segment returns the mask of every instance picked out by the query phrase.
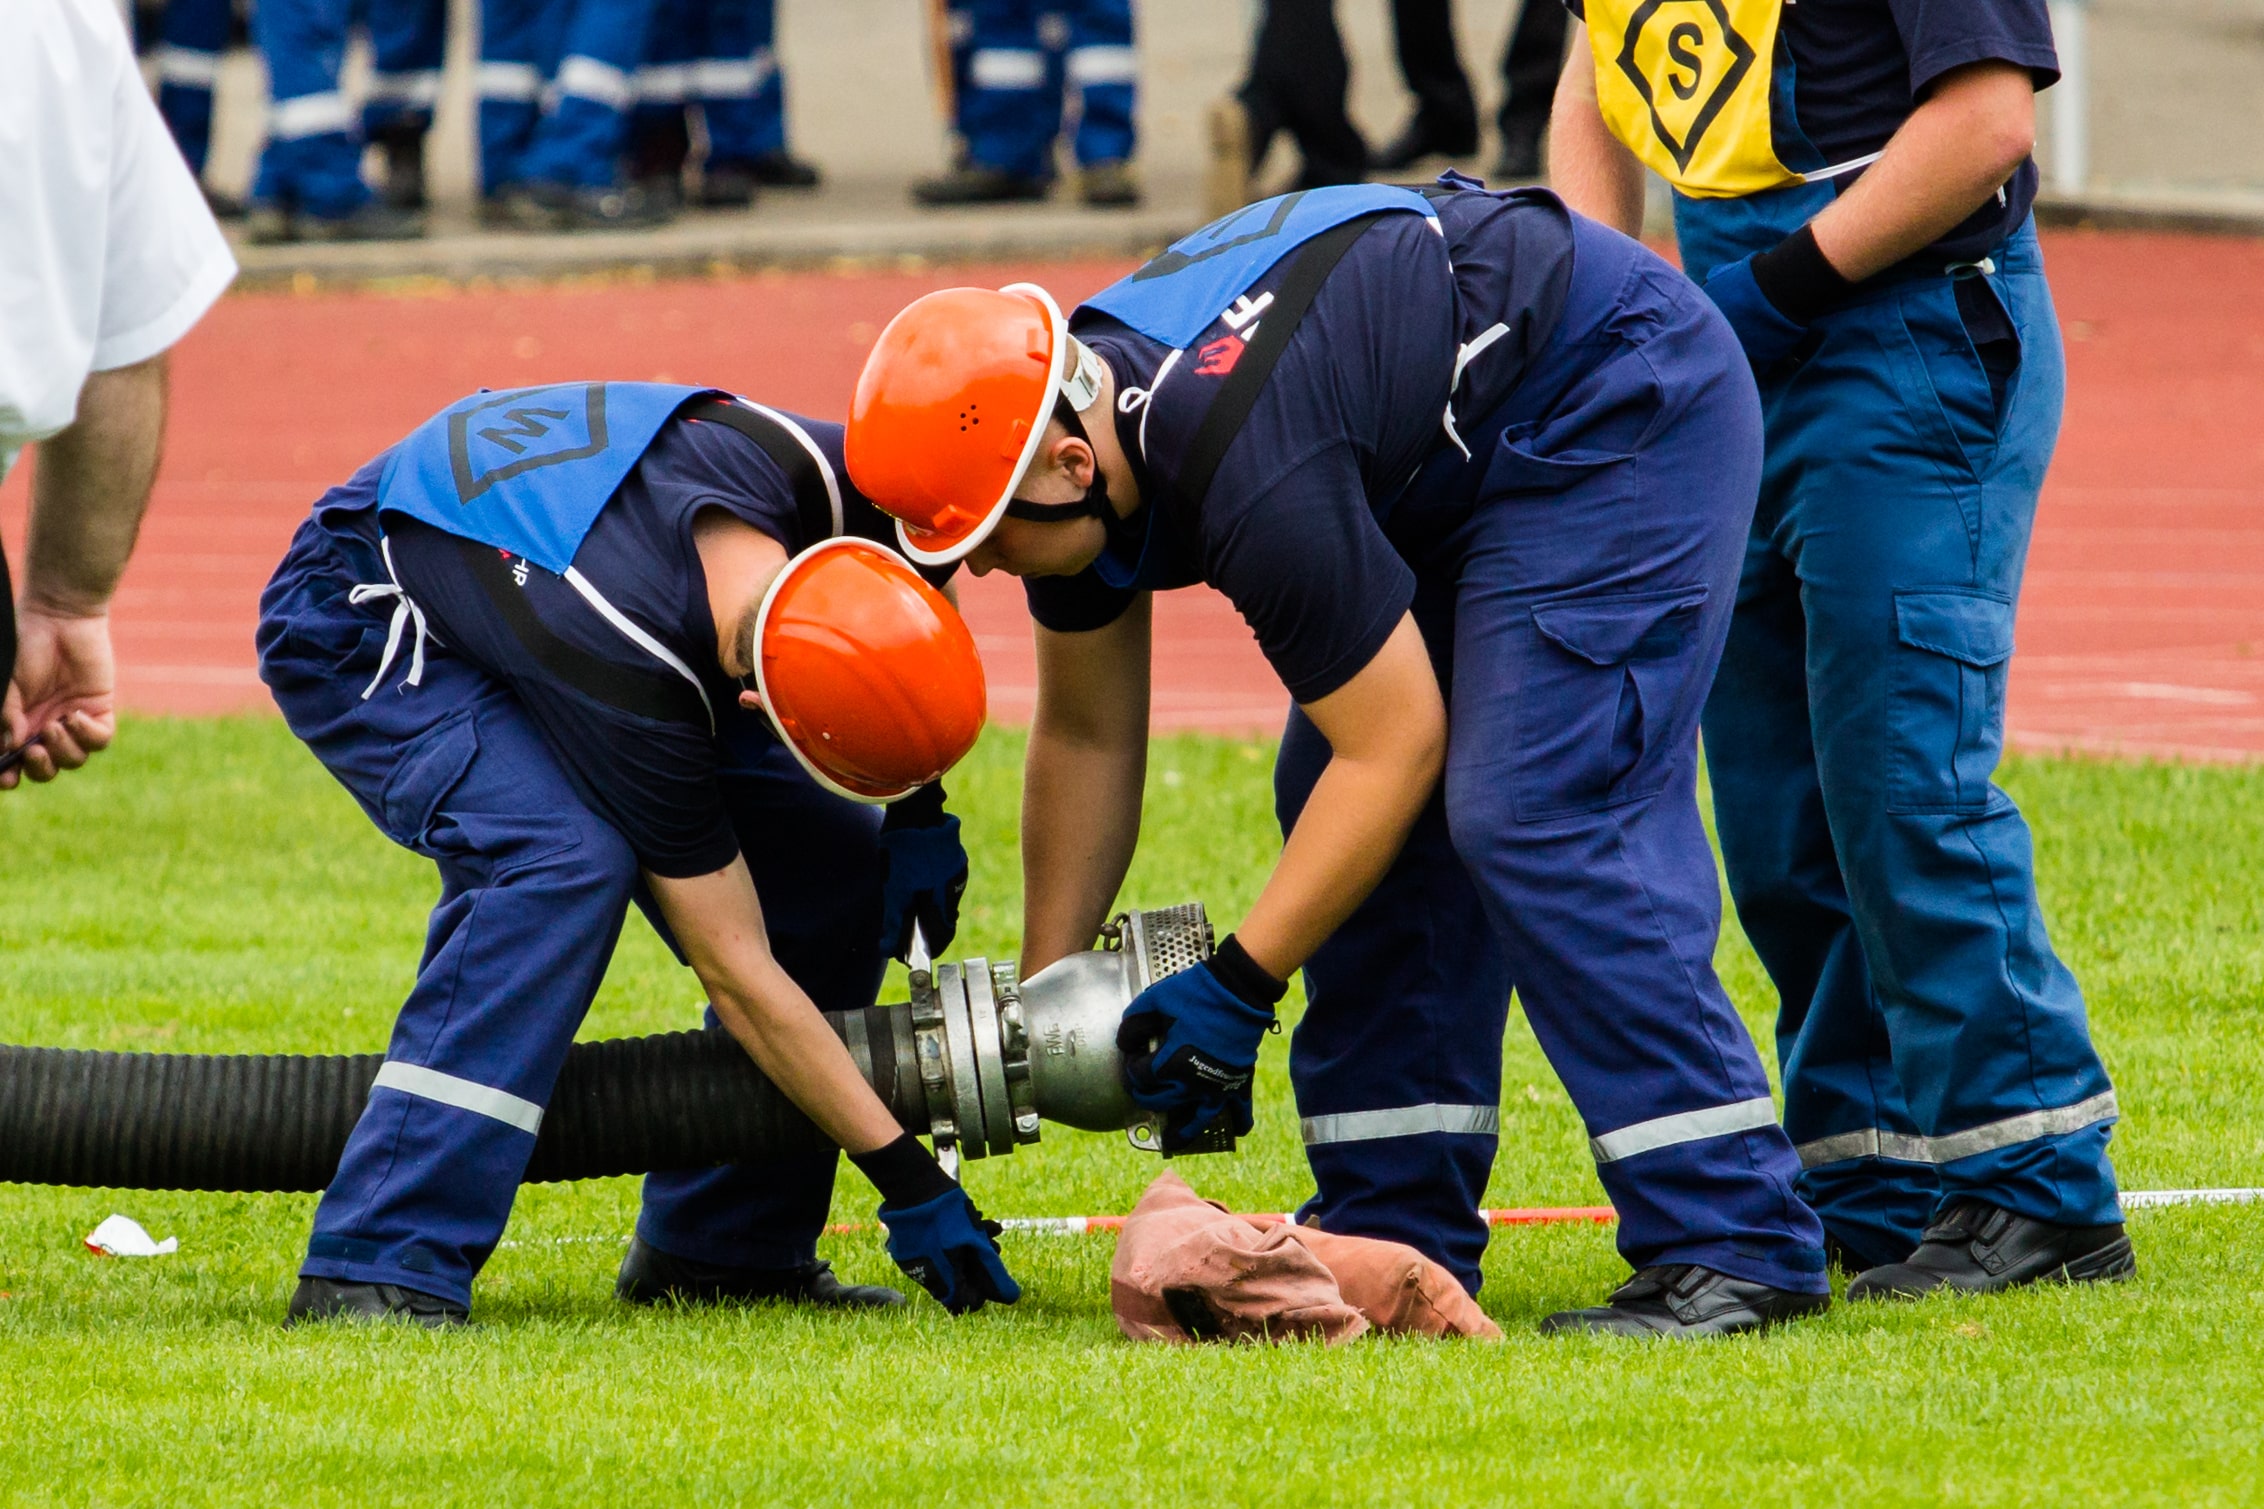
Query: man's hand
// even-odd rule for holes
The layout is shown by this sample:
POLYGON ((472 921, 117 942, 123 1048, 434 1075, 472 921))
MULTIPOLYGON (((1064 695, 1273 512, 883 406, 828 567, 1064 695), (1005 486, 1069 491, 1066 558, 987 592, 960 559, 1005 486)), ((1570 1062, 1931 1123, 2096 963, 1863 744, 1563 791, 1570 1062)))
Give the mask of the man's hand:
POLYGON ((1233 1137, 1247 1136, 1253 1125, 1251 1086, 1259 1045, 1276 1021, 1274 1007, 1285 987, 1264 975, 1230 934, 1213 959, 1160 979, 1132 1001, 1121 1020, 1118 1036, 1124 1082, 1136 1104, 1163 1115, 1162 1141, 1165 1152, 1180 1152, 1223 1123, 1233 1137))
POLYGON ((13 789, 23 777, 38 782, 52 781, 60 771, 81 768, 91 755, 107 747, 115 736, 115 675, 107 613, 83 617, 56 614, 25 606, 17 614, 18 645, 15 675, 4 696, 4 750, 23 749, 20 767, 0 773, 0 790, 13 789))
POLYGON ((955 936, 961 900, 969 878, 969 863, 960 834, 960 820, 943 809, 944 794, 939 781, 891 805, 881 831, 884 875, 880 945, 884 953, 900 960, 908 959, 912 929, 917 923, 930 953, 941 953, 955 936))

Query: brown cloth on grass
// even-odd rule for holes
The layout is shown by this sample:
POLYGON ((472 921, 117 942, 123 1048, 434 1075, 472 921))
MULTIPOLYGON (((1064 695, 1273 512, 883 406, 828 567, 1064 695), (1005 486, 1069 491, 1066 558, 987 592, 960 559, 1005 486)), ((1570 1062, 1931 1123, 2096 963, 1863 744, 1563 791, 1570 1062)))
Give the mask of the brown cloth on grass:
POLYGON ((1356 1338, 1373 1328, 1392 1333, 1500 1338, 1501 1332, 1445 1269, 1403 1244, 1282 1223, 1263 1224, 1198 1197, 1178 1174, 1166 1171, 1152 1183, 1122 1227, 1111 1271, 1111 1305, 1121 1330, 1131 1339, 1177 1342, 1320 1338, 1332 1345, 1356 1338))

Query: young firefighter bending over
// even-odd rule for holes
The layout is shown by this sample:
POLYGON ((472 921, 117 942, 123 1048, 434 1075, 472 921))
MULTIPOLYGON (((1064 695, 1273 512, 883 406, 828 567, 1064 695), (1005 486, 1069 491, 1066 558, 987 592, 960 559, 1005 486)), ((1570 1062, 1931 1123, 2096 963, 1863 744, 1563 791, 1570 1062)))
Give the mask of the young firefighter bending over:
POLYGON ((1828 1304, 1818 1222, 1792 1191, 1799 1165, 1775 1115, 1758 1055, 1712 971, 1720 894, 1695 798, 1696 720, 1720 653, 1760 464, 1760 412, 1735 336, 1699 292, 1635 242, 1570 213, 1546 192, 1493 193, 1450 175, 1436 190, 1335 187, 1256 204, 1186 239, 1064 320, 1040 288, 938 292, 898 315, 867 360, 846 439, 851 477, 891 514, 913 559, 1024 575, 1037 630, 1040 688, 1024 796, 1025 970, 1088 945, 1126 871, 1138 828, 1147 722, 1151 592, 1208 581, 1238 605, 1295 700, 1275 777, 1285 850, 1256 904, 1210 965, 1162 980, 1132 1003, 1123 1027, 1129 1088, 1164 1117, 1169 1147, 1251 1125, 1249 1075, 1289 973, 1305 968, 1310 1005, 1291 1047, 1291 1073, 1318 1193, 1302 1213, 1330 1230, 1404 1240, 1478 1287, 1487 1230, 1477 1211, 1496 1149, 1501 1041, 1512 985, 1583 1116, 1635 1277, 1603 1306, 1551 1316, 1547 1329, 1712 1335, 1808 1314, 1828 1304))
MULTIPOLYGON (((868 1006, 917 917, 936 948, 949 941, 967 865, 936 779, 970 747, 983 719, 983 679, 971 637, 951 606, 877 538, 887 522, 839 479, 840 430, 706 390, 653 384, 576 384, 473 396, 450 406, 319 500, 262 597, 260 670, 291 726, 393 840, 437 861, 443 881, 421 964, 370 1098, 318 1209, 290 1320, 382 1314, 439 1326, 467 1319, 472 1281, 501 1234, 554 1082, 635 899, 700 977, 710 1014, 880 1189, 892 1257, 955 1313, 1019 1297, 979 1211, 870 1090, 818 1009, 868 1006)), ((902 1302, 893 1289, 842 1285, 814 1255, 836 1168, 831 1151, 796 1163, 653 1175, 618 1290, 629 1301, 776 1297, 851 1307, 902 1302)))

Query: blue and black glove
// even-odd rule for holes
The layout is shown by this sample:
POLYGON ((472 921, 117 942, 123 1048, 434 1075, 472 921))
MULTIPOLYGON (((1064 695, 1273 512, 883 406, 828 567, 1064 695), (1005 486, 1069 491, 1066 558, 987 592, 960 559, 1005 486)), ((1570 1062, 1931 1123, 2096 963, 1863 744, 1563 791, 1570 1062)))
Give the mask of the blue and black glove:
POLYGON ((913 926, 919 925, 930 953, 941 953, 955 936, 960 904, 969 878, 968 858, 960 836, 960 820, 945 811, 942 783, 934 782, 890 805, 881 830, 884 872, 880 946, 884 953, 903 961, 908 957, 913 926))
POLYGON ((1809 339, 1813 322, 1840 304, 1855 287, 1824 258, 1810 227, 1804 226, 1775 247, 1716 269, 1702 286, 1731 325, 1756 375, 1765 377, 1795 355, 1809 339))
POLYGON ((877 1216, 888 1230, 887 1250, 900 1269, 954 1315, 972 1313, 992 1301, 1010 1305, 1018 1301, 1022 1291, 1005 1267, 995 1240, 1003 1228, 984 1218, 965 1191, 938 1167, 932 1156, 908 1133, 883 1148, 850 1158, 884 1195, 877 1216))
POLYGON ((1275 1007, 1287 988, 1257 965, 1230 934, 1209 960, 1161 979, 1139 994, 1126 1009, 1118 1033, 1125 1085, 1137 1105, 1162 1114, 1162 1147, 1167 1153, 1183 1151, 1222 1125, 1234 1137, 1246 1136, 1252 1128, 1251 1081, 1261 1040, 1276 1024, 1275 1007))

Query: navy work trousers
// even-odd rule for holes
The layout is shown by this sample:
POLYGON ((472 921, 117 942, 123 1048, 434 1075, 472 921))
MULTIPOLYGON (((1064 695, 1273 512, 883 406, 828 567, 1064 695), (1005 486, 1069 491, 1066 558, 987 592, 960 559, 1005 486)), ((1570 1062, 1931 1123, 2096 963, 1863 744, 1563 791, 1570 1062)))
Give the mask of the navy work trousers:
POLYGON ((1067 96, 1073 90, 1078 104, 1073 150, 1080 165, 1130 159, 1136 148, 1137 65, 1133 0, 961 0, 952 10, 955 123, 970 163, 1027 177, 1050 179, 1067 96))
MULTIPOLYGON (((407 685, 398 668, 365 700, 386 640, 386 621, 347 602, 354 585, 387 579, 382 560, 363 538, 308 520, 261 597, 260 670, 292 728, 391 839, 437 862, 442 885, 415 982, 396 1022, 381 1075, 317 1211, 303 1275, 397 1284, 468 1304, 471 1283, 502 1233, 559 1068, 606 970, 640 874, 628 842, 583 803, 516 698, 495 677, 430 643, 420 685, 407 685)), ((878 812, 822 793, 776 745, 735 757, 727 767, 726 796, 756 878, 780 961, 826 1005, 870 1005, 878 985, 878 812)), ((787 1165, 654 1180, 648 1219, 671 1251, 783 1268, 809 1257, 826 1214, 836 1157, 830 1150, 787 1165)))
MULTIPOLYGON (((1496 1149, 1503 1031, 1512 987, 1586 1124, 1602 1182, 1619 1214, 1618 1245, 1634 1267, 1689 1262, 1794 1291, 1825 1292, 1820 1225, 1793 1190, 1798 1168, 1755 1047, 1712 970, 1721 908, 1716 869, 1696 801, 1698 718, 1727 630, 1761 462, 1761 414, 1735 337, 1698 291, 1636 242, 1577 220, 1573 282, 1559 328, 1499 414, 1464 427, 1472 457, 1449 453, 1419 475, 1388 528, 1419 574, 1416 613, 1450 699, 1446 779, 1380 887, 1307 965, 1308 1010, 1293 1039, 1290 1068, 1318 1193, 1306 1209, 1327 1229, 1405 1241, 1443 1263, 1474 1292, 1488 1233, 1477 1212, 1496 1149)), ((1293 713, 1276 775, 1283 830, 1293 825, 1329 754, 1310 720, 1293 713)))
POLYGON ((1763 386, 1769 452, 1727 652, 1703 723, 1724 855, 1738 915, 1778 988, 1787 1124, 1806 1166, 1800 1187, 1837 1238, 1874 1263, 1906 1256, 1943 1200, 1969 1196, 2052 1223, 2099 1224, 2120 1220, 2107 1146, 2116 1101, 2089 1034, 2078 984, 2051 948, 2036 890, 2030 834, 2016 806, 1991 780, 1999 759, 2015 607, 2041 482, 2056 439, 2065 381, 2059 333, 2034 231, 2024 227, 1980 267, 1899 282, 1821 321, 1813 352, 1763 386))

